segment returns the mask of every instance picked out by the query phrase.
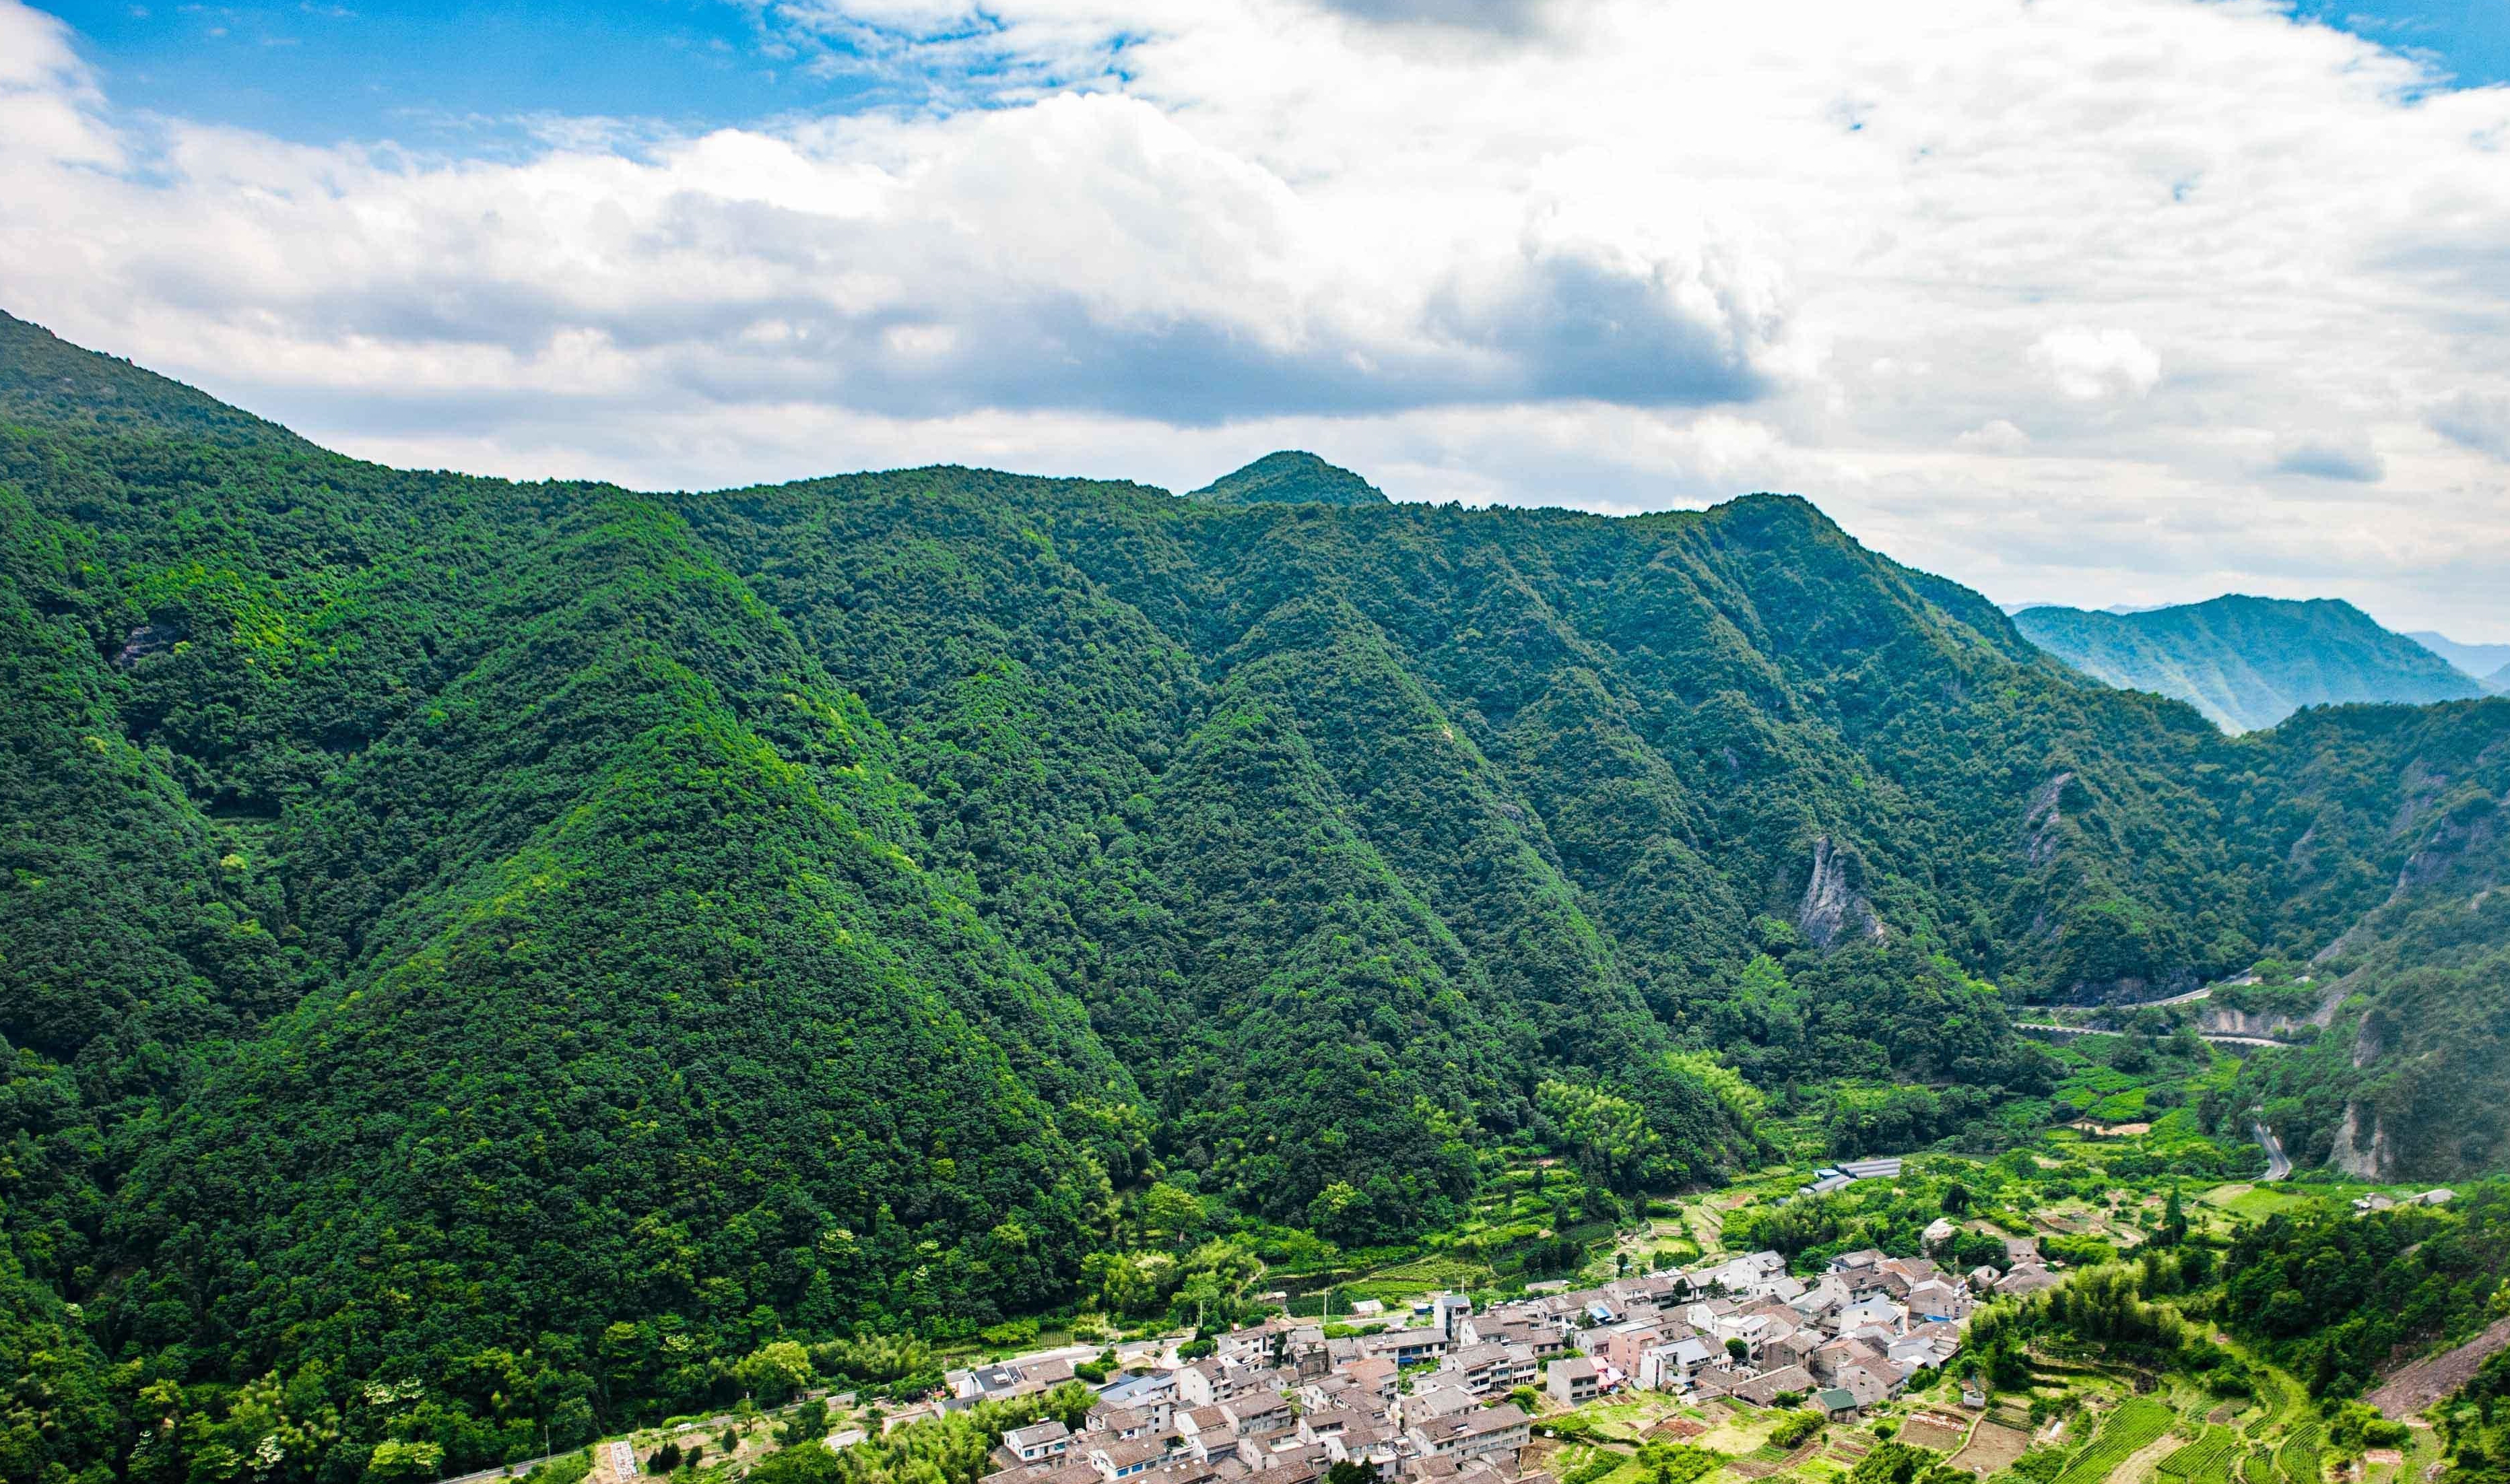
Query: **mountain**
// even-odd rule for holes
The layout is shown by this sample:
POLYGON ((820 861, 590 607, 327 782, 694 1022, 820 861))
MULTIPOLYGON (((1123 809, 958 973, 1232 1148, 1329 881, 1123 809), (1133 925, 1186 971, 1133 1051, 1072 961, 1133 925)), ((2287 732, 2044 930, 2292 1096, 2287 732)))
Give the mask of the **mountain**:
POLYGON ((1191 498, 1218 505, 1293 504, 1310 503, 1345 507, 1359 507, 1388 503, 1386 494, 1357 475, 1305 451, 1286 450, 1271 453, 1192 493, 1191 498))
POLYGON ((952 1335, 1084 1303, 1156 1315, 1259 1241, 1307 1255, 1446 1236, 1518 1151, 1571 1148, 1605 1201, 1717 1181, 1767 1157, 1754 1110, 1771 1098, 1853 1155, 1975 1136, 2046 1106, 2052 1058, 2012 1028, 2011 1000, 2125 1000, 2313 958, 2343 993, 2307 1054, 2257 1059, 2243 1099, 2205 1112, 2232 1139, 2255 1103, 2304 1156, 2438 1179, 2501 1162, 2499 983, 2510 700, 2327 708, 2235 739, 2181 702, 2100 686, 2048 657, 1980 595, 1865 549, 1805 500, 1771 494, 1654 515, 1182 498, 1150 487, 938 467, 686 495, 399 471, 340 457, 175 384, 0 317, 0 1314, 6 1476, 163 1478, 263 1479, 354 1478, 380 1438, 429 1437, 447 1475, 742 1395, 743 1357, 781 1336, 952 1335), (1141 1248, 1153 1199, 1232 1236, 1207 1253, 1141 1248))
POLYGON ((2417 630, 2406 635, 2448 662, 2461 672, 2479 679, 2490 692, 2500 693, 2510 688, 2510 644, 2463 644, 2432 630, 2417 630))
POLYGON ((2305 706, 2366 702, 2425 703, 2483 695, 2483 687, 2421 645, 2382 628, 2349 603, 2326 599, 2299 601, 2229 595, 2200 603, 2120 614, 2057 607, 2032 607, 2014 615, 2014 624, 2031 641, 2083 672, 2121 688, 2153 692, 2188 702, 2227 732, 2266 728, 2305 706))

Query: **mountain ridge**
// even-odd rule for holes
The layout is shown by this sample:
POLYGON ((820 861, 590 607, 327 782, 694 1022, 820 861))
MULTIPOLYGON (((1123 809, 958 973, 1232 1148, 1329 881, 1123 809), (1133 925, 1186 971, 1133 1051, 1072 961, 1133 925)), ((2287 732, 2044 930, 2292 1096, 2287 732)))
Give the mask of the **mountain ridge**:
POLYGON ((2365 702, 2425 703, 2485 695, 2484 687, 2420 643, 2382 628, 2354 606, 2336 599, 2286 600, 2229 594, 2203 602, 2120 614, 2049 606, 2027 608, 2013 615, 2015 625, 2033 642, 2093 677, 2123 688, 2154 691, 2191 703, 2225 731, 2249 731, 2270 726, 2305 706, 2365 702))
MULTIPOLYGON (((1491 1148, 1555 1139, 1572 1108, 1615 1109, 1650 1135, 1623 1194, 1707 1183, 1765 1158, 1755 1100, 1836 1121, 1841 1155, 1971 1134, 2049 1094, 2053 1068, 2006 1008, 2023 997, 2101 1002, 2321 955, 2354 988, 2314 1056, 2372 1038, 2371 1055, 2257 1069, 2253 1099, 2303 1158, 2449 1175, 2498 1161, 2510 1131, 2466 1111, 2503 1065, 2484 999, 2501 943, 2510 701, 2324 708, 2232 739, 2182 702, 2101 687, 2038 651, 1981 596, 1868 550, 1804 498, 1767 494, 1654 515, 1181 499, 1144 486, 935 467, 672 496, 393 470, 331 454, 108 361, 113 418, 60 400, 61 344, 13 320, 1 337, 0 432, 0 1021, 16 1182, 0 1203, 0 1351, 61 1355, 60 1395, 103 1394, 112 1353, 173 1385, 313 1376, 391 1389, 390 1356, 433 1356, 447 1469, 528 1456, 538 1436, 718 1404, 719 1365, 772 1337, 976 1329, 1084 1295, 1186 1293, 1192 1265, 1125 1245, 1153 1184, 1291 1240, 1363 1248, 1445 1228, 1490 1177, 1491 1148), (1889 1124, 1845 1116, 1837 1084, 1892 1088, 1889 1124)), ((47 1432, 72 1473, 113 1454, 112 1427, 47 1432)), ((2239 1138, 2249 1101, 2205 1115, 2239 1138)))
POLYGON ((2510 644, 2492 643, 2465 644, 2432 630, 2409 631, 2406 636, 2446 660, 2461 672, 2475 678, 2491 692, 2497 694, 2510 687, 2510 644))

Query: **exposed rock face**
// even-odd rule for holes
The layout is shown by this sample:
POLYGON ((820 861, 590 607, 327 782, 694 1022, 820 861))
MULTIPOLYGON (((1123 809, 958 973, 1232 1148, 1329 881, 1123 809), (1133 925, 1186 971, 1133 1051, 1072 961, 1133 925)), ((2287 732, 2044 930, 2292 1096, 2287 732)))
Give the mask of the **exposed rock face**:
POLYGON ((2391 900, 2430 885, 2447 876, 2461 859, 2491 845, 2501 834, 2501 810, 2488 804, 2476 812, 2453 811, 2453 818, 2443 822, 2402 866, 2391 900))
POLYGON ((2070 771, 2057 774, 2035 792, 2027 810, 2024 824, 2026 835, 2026 856, 2034 866, 2044 863, 2056 855, 2060 842, 2057 827, 2063 818, 2062 802, 2067 786, 2074 781, 2076 775, 2070 771))
POLYGON ((1797 925, 1809 940, 1826 952, 1843 940, 1882 941, 1886 935, 1886 928, 1858 889, 1862 865, 1851 852, 1836 848, 1828 835, 1815 841, 1811 876, 1798 914, 1797 925))
POLYGON ((2337 1131, 2329 1159, 2330 1165, 2359 1179, 2385 1180, 2392 1177, 2394 1160, 2376 1109, 2366 1110, 2359 1101, 2347 1102, 2345 1114, 2337 1131), (2362 1125, 2366 1116, 2369 1123, 2369 1139, 2364 1141, 2362 1125))
POLYGON ((156 622, 151 622, 133 628, 120 648, 111 656, 111 663, 118 668, 128 669, 145 657, 169 651, 185 636, 180 629, 171 625, 156 622))
POLYGON ((2261 1013, 2209 1003, 2202 1008, 2198 1017, 2197 1027, 2202 1033, 2284 1038, 2297 1031, 2303 1023, 2280 1012, 2261 1013))

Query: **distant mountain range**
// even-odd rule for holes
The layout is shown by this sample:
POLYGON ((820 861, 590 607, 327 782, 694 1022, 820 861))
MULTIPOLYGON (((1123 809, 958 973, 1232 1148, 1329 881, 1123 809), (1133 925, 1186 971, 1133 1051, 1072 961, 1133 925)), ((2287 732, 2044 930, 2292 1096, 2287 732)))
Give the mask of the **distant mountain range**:
POLYGON ((2489 688, 2426 644, 2384 628, 2350 603, 2333 599, 2284 600, 2234 594, 2197 603, 2122 614, 2053 606, 2032 607, 2014 614, 2013 622, 2031 641, 2087 674, 2122 688, 2153 692, 2187 701, 2227 732, 2267 728, 2305 706, 2367 702, 2420 704, 2483 696, 2489 688))
POLYGON ((2432 630, 2417 630, 2405 635, 2446 660, 2459 670, 2478 679, 2489 691, 2496 694, 2510 693, 2510 644, 2463 644, 2432 630))

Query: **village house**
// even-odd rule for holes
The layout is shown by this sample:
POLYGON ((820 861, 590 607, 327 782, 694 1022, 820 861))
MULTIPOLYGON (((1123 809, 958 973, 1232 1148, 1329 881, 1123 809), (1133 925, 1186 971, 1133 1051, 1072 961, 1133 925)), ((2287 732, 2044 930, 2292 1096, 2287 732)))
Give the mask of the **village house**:
POLYGON ((1451 1457, 1459 1460, 1485 1459, 1503 1453, 1512 1458, 1524 1447, 1530 1436, 1530 1419, 1514 1405, 1505 1403, 1493 1407, 1480 1409, 1406 1429, 1416 1448, 1425 1457, 1451 1457))
POLYGON ((1763 1408, 1777 1405, 1777 1398, 1791 1393, 1800 1397, 1816 1389, 1815 1379, 1802 1366, 1790 1365, 1778 1369, 1765 1372, 1737 1385, 1730 1394, 1735 1398, 1763 1408))
POLYGON ((1046 1421, 1010 1430, 1004 1435, 1003 1446, 1020 1463, 1034 1463, 1050 1458, 1058 1458, 1068 1450, 1071 1438, 1070 1430, 1059 1421, 1046 1421))
POLYGON ((1592 1360, 1581 1355, 1551 1362, 1546 1377, 1546 1390, 1556 1401, 1573 1406, 1594 1399, 1600 1389, 1600 1372, 1592 1360))

